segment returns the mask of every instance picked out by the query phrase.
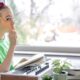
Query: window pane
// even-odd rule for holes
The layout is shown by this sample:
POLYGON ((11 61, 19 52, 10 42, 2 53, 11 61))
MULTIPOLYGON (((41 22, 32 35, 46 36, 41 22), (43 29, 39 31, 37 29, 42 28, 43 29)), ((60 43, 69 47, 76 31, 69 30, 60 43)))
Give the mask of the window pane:
POLYGON ((41 46, 65 46, 80 47, 80 16, 80 0, 6 0, 6 2, 10 7, 13 11, 15 20, 15 24, 18 35, 18 44, 28 45, 41 46))

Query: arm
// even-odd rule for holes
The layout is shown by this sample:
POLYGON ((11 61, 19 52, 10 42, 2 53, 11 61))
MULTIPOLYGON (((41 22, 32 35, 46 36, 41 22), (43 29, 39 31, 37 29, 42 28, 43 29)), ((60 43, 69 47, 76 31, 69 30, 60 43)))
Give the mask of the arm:
POLYGON ((16 32, 13 30, 12 29, 9 33, 9 36, 10 46, 6 57, 2 64, 0 64, 0 72, 4 72, 9 70, 10 68, 10 66, 14 52, 14 51, 16 44, 16 32))

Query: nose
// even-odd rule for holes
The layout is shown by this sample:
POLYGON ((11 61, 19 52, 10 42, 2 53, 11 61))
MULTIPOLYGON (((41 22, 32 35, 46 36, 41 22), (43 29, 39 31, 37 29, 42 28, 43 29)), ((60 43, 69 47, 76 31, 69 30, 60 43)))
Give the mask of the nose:
POLYGON ((10 21, 11 25, 14 25, 14 21, 11 19, 10 21))
POLYGON ((11 29, 14 29, 14 21, 12 20, 10 21, 11 29))

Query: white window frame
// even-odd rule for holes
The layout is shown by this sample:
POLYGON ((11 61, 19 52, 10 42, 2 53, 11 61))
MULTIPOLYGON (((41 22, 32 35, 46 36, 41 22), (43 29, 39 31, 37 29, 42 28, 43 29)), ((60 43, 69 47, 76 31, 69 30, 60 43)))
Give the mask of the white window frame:
POLYGON ((15 50, 15 54, 21 55, 19 54, 24 55, 32 55, 41 53, 46 55, 49 56, 63 56, 68 57, 66 56, 71 57, 80 57, 80 47, 58 47, 44 46, 29 46, 21 45, 17 45, 15 50))

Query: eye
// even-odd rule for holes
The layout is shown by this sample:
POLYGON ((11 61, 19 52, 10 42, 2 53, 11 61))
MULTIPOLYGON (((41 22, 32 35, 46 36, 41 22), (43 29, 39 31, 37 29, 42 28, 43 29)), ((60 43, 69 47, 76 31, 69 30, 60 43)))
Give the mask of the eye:
POLYGON ((12 17, 9 16, 7 17, 6 18, 7 21, 12 20, 12 17))
POLYGON ((6 18, 7 21, 11 19, 10 18, 6 18))

